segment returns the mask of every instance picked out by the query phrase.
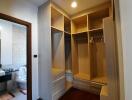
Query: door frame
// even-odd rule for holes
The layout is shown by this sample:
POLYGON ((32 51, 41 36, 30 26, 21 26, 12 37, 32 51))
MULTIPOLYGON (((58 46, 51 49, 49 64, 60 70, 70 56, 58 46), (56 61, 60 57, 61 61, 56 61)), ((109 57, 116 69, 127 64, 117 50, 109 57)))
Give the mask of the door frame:
POLYGON ((32 35, 30 34, 32 34, 31 30, 32 26, 31 23, 27 22, 22 20, 8 15, 1 13, 0 14, 0 19, 6 20, 12 22, 23 25, 27 27, 27 36, 26 34, 27 38, 27 100, 32 100, 32 35))

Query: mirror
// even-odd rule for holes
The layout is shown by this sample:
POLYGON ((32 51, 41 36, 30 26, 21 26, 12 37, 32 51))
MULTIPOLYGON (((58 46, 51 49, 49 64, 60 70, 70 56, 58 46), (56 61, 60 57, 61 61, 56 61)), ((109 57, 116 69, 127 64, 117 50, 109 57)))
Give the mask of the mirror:
POLYGON ((18 100, 26 100, 27 98, 27 28, 26 26, 15 23, 1 19, 0 20, 0 65, 0 100, 9 100, 13 99, 18 100))

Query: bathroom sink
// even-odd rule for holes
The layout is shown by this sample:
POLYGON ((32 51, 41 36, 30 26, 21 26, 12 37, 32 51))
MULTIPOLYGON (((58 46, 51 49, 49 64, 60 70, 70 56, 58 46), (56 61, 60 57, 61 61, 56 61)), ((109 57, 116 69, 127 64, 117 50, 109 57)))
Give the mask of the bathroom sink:
POLYGON ((5 71, 4 71, 0 69, 0 76, 4 76, 5 75, 5 71))

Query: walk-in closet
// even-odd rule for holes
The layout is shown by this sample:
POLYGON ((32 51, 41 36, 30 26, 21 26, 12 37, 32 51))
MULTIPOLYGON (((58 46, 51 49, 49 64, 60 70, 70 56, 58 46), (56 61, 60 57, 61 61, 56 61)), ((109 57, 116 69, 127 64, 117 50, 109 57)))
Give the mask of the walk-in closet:
MULTIPOLYGON (((108 38, 115 38, 108 34, 114 34, 113 21, 113 14, 112 3, 108 0, 102 3, 97 4, 97 3, 90 8, 71 15, 68 14, 58 1, 52 0, 51 2, 47 2, 39 8, 39 35, 39 42, 43 42, 39 46, 39 50, 41 54, 40 59, 41 72, 40 72, 42 80, 40 82, 40 86, 44 86, 45 90, 42 90, 44 94, 41 95, 46 98, 43 100, 58 100, 69 88, 73 87, 91 92, 100 95, 100 100, 105 100, 110 97, 110 93, 109 88, 113 88, 111 83, 111 79, 109 71, 113 71, 114 74, 114 69, 110 68, 111 64, 109 62, 109 56, 108 52, 109 50, 108 45, 113 48, 115 44, 109 43, 108 38)), ((62 5, 66 0, 62 1, 62 5)), ((75 10, 77 9, 72 9, 75 10)))

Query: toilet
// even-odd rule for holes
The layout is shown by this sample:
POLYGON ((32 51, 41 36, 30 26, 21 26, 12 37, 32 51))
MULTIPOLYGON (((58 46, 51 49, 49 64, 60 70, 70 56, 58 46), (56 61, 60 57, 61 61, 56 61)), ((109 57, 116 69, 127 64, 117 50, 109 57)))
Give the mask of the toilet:
POLYGON ((19 89, 23 89, 26 90, 27 88, 27 74, 26 76, 27 72, 26 67, 24 66, 22 67, 20 67, 18 72, 16 74, 16 79, 17 85, 19 89))

